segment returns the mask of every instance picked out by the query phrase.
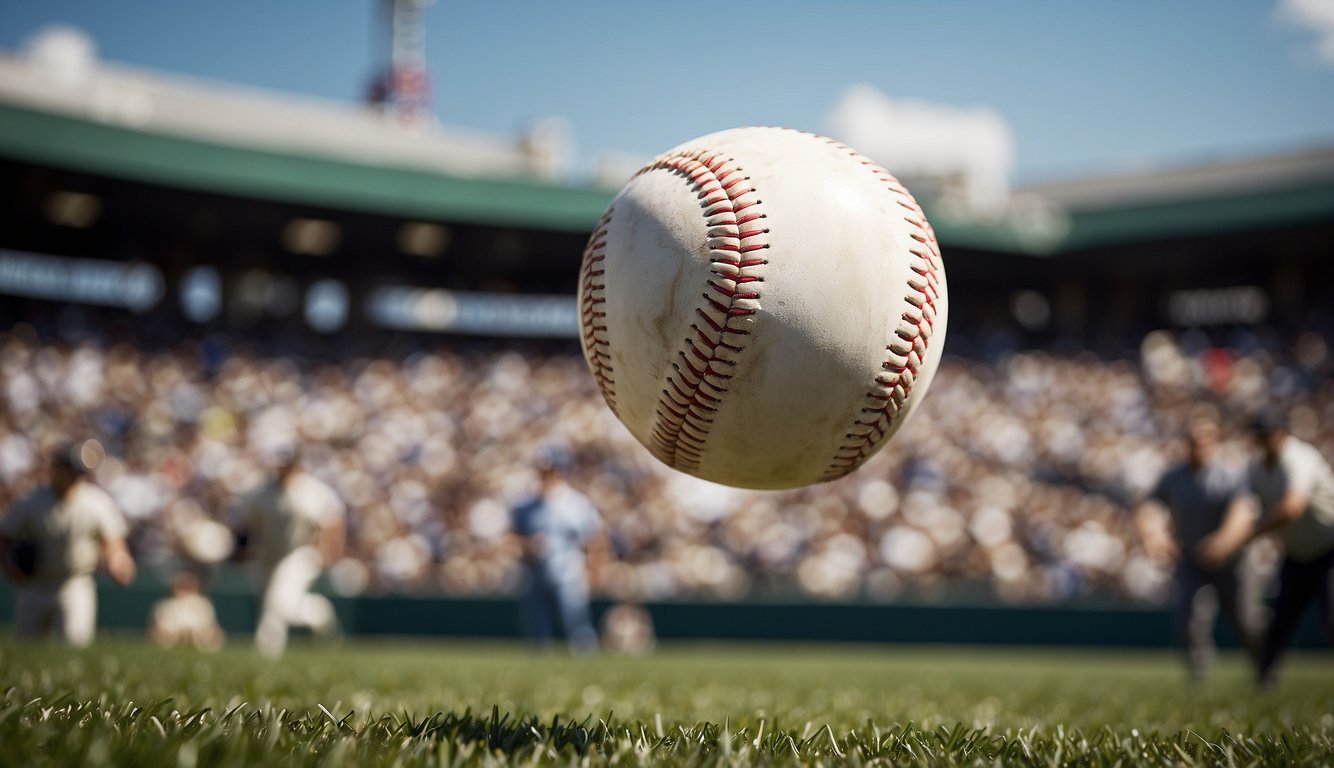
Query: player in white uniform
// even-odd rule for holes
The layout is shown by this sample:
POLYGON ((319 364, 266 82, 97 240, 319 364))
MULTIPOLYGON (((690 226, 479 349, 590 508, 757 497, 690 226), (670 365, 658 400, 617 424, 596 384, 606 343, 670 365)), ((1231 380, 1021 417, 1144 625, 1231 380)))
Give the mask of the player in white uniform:
POLYGON ((76 647, 88 646, 94 638, 96 625, 96 587, 93 574, 102 562, 112 579, 123 586, 133 580, 137 569, 125 543, 126 524, 110 495, 86 478, 87 464, 83 461, 79 446, 64 446, 57 450, 51 461, 49 486, 38 489, 10 505, 0 525, 0 561, 7 576, 18 586, 15 621, 18 637, 39 638, 51 633, 76 647))
POLYGON ((1261 503, 1262 516, 1254 527, 1252 538, 1274 532, 1284 547, 1284 559, 1280 567, 1278 592, 1274 600, 1272 618, 1262 644, 1258 671, 1260 685, 1267 687, 1275 684, 1279 659, 1294 637, 1307 606, 1313 599, 1318 602, 1326 631, 1334 631, 1334 513, 1334 471, 1316 448, 1289 434, 1284 414, 1268 409, 1260 413, 1252 426, 1261 454, 1251 462, 1248 474, 1251 487, 1261 503))
POLYGON ((251 551, 262 569, 261 611, 256 632, 256 646, 265 655, 277 657, 285 650, 290 626, 303 626, 322 636, 334 634, 338 629, 336 616, 330 602, 321 595, 311 593, 310 588, 326 566, 340 558, 345 540, 345 507, 338 495, 327 485, 298 468, 299 458, 294 452, 283 460, 274 478, 244 501, 241 510, 242 524, 248 529, 251 551))

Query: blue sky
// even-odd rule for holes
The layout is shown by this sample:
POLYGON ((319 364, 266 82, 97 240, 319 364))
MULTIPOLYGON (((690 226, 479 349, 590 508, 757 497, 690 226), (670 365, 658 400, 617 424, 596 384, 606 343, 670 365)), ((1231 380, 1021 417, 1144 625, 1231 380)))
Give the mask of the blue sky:
MULTIPOLYGON (((1128 0, 1124 2, 825 2, 537 2, 441 0, 427 12, 427 44, 434 111, 443 123, 511 136, 536 116, 568 117, 581 159, 609 151, 648 155, 709 131, 745 124, 776 124, 821 132, 845 88, 866 83, 891 98, 994 110, 1014 133, 1014 180, 1025 182, 1334 143, 1334 58, 1317 22, 1297 23, 1273 3, 1128 0)), ((103 58, 149 68, 342 100, 360 99, 374 59, 372 0, 234 0, 224 3, 177 0, 31 0, 0 4, 0 48, 15 49, 42 26, 58 22, 80 27, 93 37, 103 58)), ((1334 0, 1284 0, 1319 18, 1334 0)))

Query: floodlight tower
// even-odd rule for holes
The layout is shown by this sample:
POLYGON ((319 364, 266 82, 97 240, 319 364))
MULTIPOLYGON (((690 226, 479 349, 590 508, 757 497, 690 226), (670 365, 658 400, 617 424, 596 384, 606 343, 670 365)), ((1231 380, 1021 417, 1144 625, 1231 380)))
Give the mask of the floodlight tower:
POLYGON ((429 108, 429 82, 425 58, 425 35, 424 12, 435 0, 377 0, 381 10, 380 34, 386 34, 389 46, 388 61, 379 70, 371 84, 368 100, 401 123, 410 126, 422 126, 429 122, 431 116, 429 108))

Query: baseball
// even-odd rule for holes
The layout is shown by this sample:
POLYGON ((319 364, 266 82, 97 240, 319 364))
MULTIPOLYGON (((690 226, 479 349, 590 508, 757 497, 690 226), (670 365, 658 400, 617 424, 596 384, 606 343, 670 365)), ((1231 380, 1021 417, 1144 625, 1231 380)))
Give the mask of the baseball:
POLYGON ((579 291, 581 349, 608 405, 634 436, 666 465, 707 480, 743 488, 783 489, 834 480, 854 470, 887 443, 924 395, 942 354, 947 314, 946 280, 937 241, 917 202, 895 177, 849 147, 817 135, 780 128, 737 128, 704 136, 667 151, 642 168, 615 197, 595 229, 584 252, 579 291))

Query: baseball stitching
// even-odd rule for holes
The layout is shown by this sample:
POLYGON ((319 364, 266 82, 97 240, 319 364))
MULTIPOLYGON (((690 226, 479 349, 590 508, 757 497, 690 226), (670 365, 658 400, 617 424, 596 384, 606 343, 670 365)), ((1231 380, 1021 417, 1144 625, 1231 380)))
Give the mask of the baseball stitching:
POLYGON ((697 320, 691 324, 691 336, 685 339, 661 393, 652 434, 652 453, 669 465, 688 472, 698 468, 715 413, 740 352, 742 337, 749 336, 761 295, 756 284, 764 281, 759 269, 769 262, 754 255, 770 247, 767 228, 760 223, 766 216, 748 176, 727 157, 701 150, 687 154, 661 158, 640 171, 666 170, 685 177, 701 201, 711 262, 710 276, 701 295, 705 302, 696 308, 697 320))
POLYGON ((863 164, 897 196, 897 204, 906 211, 902 219, 915 229, 909 235, 916 244, 908 250, 915 260, 910 267, 915 276, 908 281, 909 292, 904 296, 905 307, 891 342, 886 346, 887 356, 866 395, 863 407, 820 480, 827 481, 842 477, 857 468, 873 454, 905 414, 904 405, 908 401, 931 342, 937 313, 936 303, 940 296, 942 261, 937 239, 920 206, 909 192, 892 174, 845 145, 826 139, 830 143, 863 164))
MULTIPOLYGON (((650 447, 655 456, 671 466, 688 472, 698 468, 720 397, 727 393, 727 382, 759 306, 761 269, 769 260, 751 255, 769 248, 769 229, 756 223, 766 218, 753 185, 731 158, 702 150, 658 159, 635 175, 663 169, 686 178, 702 203, 711 258, 711 275, 684 347, 679 349, 657 407, 650 447)), ((902 417, 932 339, 941 292, 942 262, 937 239, 919 204, 893 175, 847 146, 814 133, 799 132, 825 142, 867 167, 896 197, 915 244, 908 251, 914 258, 903 310, 892 341, 886 345, 886 357, 865 394, 863 406, 820 479, 828 482, 850 473, 874 454, 902 417)), ((608 209, 591 237, 583 256, 581 322, 585 355, 607 403, 616 412, 615 388, 605 321, 605 253, 612 210, 608 209)))
MULTIPOLYGON (((685 472, 697 469, 721 396, 725 394, 731 373, 759 306, 761 267, 769 262, 755 254, 769 248, 768 229, 759 222, 766 218, 750 178, 727 157, 703 150, 690 153, 659 158, 637 172, 636 176, 662 169, 685 178, 699 199, 706 225, 706 243, 711 259, 710 272, 694 322, 667 375, 655 413, 649 449, 663 462, 685 472)), ((616 412, 615 388, 605 316, 605 267, 607 231, 613 213, 607 210, 584 251, 581 281, 581 330, 585 356, 607 403, 616 412)))
POLYGON ((613 214, 613 208, 609 208, 601 218, 584 251, 581 272, 581 329, 584 353, 590 369, 606 402, 613 413, 617 411, 606 322, 605 267, 608 228, 613 214))

